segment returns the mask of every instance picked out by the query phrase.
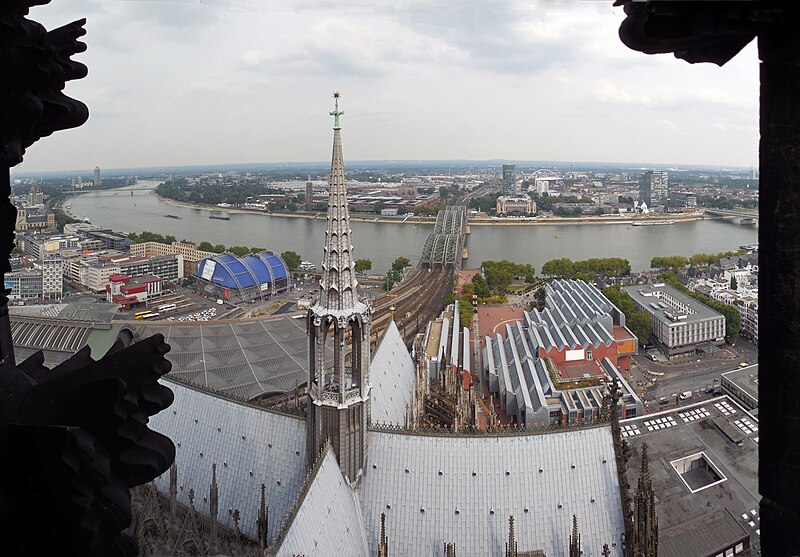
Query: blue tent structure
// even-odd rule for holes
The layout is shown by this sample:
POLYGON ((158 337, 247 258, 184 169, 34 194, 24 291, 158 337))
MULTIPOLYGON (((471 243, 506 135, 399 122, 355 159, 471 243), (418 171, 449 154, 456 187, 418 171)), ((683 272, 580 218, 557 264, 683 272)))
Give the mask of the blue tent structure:
POLYGON ((287 265, 277 254, 266 251, 261 253, 239 257, 228 254, 224 254, 202 260, 194 277, 196 282, 205 293, 233 301, 263 300, 285 290, 289 287, 290 274, 287 265))

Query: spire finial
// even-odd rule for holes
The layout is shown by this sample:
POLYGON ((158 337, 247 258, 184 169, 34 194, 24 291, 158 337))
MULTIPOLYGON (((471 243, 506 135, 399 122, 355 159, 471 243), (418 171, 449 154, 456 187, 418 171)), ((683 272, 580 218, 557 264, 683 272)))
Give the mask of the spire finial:
POLYGON ((330 112, 330 115, 334 116, 335 120, 334 121, 334 129, 341 129, 339 122, 339 116, 344 114, 344 111, 339 111, 338 102, 341 94, 337 91, 333 92, 333 97, 335 100, 335 106, 334 111, 330 112))

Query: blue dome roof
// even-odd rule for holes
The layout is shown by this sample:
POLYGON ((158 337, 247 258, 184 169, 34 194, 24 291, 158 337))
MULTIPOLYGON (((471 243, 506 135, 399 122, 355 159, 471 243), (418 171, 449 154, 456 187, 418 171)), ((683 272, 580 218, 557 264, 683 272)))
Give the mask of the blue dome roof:
POLYGON ((227 254, 205 259, 199 265, 195 276, 202 279, 227 288, 235 288, 242 289, 287 278, 289 274, 288 268, 278 255, 268 252, 264 252, 254 255, 249 255, 241 258, 227 254))

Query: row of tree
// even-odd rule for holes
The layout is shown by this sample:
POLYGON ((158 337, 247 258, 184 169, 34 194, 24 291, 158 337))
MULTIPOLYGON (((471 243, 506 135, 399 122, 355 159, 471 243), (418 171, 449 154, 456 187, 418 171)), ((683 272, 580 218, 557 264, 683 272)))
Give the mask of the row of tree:
POLYGON ((629 260, 621 258, 591 258, 586 260, 572 261, 568 257, 547 261, 543 266, 541 272, 550 278, 557 277, 571 279, 580 279, 591 281, 598 277, 618 277, 630 275, 631 269, 629 260))
POLYGON ((640 344, 647 345, 652 334, 653 324, 652 317, 645 311, 638 311, 633 299, 617 285, 613 285, 603 289, 603 294, 621 311, 625 314, 626 320, 626 325, 637 337, 640 344))
POLYGON ((670 270, 675 271, 686 268, 687 266, 698 267, 708 267, 718 262, 721 258, 738 256, 747 253, 747 250, 737 250, 733 251, 720 252, 715 254, 699 253, 688 257, 676 255, 659 257, 652 257, 650 265, 652 268, 664 271, 670 270))

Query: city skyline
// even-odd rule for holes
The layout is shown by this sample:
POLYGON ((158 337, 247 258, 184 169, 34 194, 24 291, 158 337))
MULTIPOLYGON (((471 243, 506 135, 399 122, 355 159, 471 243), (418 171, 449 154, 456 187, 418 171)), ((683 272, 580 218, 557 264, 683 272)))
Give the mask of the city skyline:
POLYGON ((250 0, 187 2, 103 2, 83 0, 32 9, 32 16, 53 27, 86 16, 88 51, 77 57, 91 68, 88 78, 68 85, 67 93, 86 102, 92 114, 88 123, 80 129, 58 134, 30 149, 15 174, 84 169, 322 161, 326 139, 318 124, 327 112, 330 90, 342 90, 351 160, 538 160, 750 167, 757 163, 758 69, 755 48, 751 45, 725 67, 686 64, 666 56, 644 57, 622 46, 616 33, 624 13, 605 2, 476 3, 428 2, 362 4, 335 10, 316 2, 257 2, 250 0))

